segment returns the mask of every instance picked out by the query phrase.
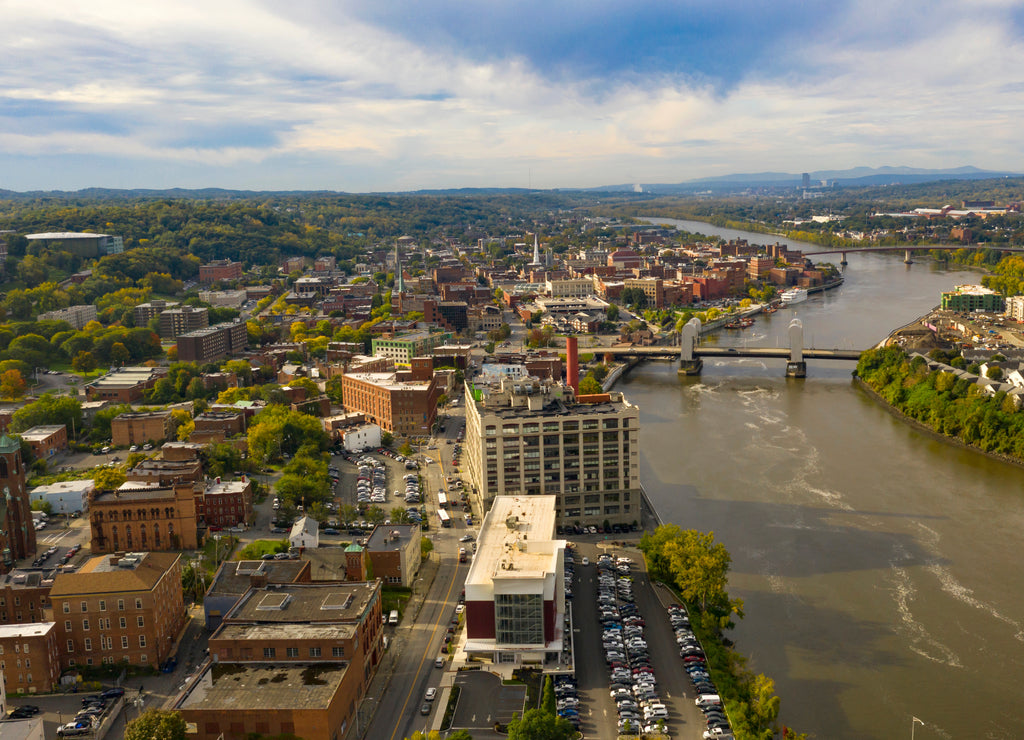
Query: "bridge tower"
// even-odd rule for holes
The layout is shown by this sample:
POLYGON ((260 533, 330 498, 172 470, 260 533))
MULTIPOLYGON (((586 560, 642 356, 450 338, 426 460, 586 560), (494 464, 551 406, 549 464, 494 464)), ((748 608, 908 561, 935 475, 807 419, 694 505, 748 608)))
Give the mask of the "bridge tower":
POLYGON ((908 265, 913 264, 912 255, 912 249, 905 249, 905 256, 904 263, 908 265))
POLYGON ((844 251, 841 252, 841 257, 840 266, 844 267, 848 265, 847 257, 847 253, 844 251))
POLYGON ((680 334, 680 366, 677 374, 686 376, 699 375, 702 369, 703 363, 702 359, 694 355, 694 349, 700 335, 701 321, 694 316, 684 325, 680 334))
POLYGON ((802 322, 797 318, 793 318, 790 323, 788 329, 790 344, 790 357, 787 363, 786 373, 786 377, 802 378, 806 377, 806 363, 803 358, 803 331, 802 322))

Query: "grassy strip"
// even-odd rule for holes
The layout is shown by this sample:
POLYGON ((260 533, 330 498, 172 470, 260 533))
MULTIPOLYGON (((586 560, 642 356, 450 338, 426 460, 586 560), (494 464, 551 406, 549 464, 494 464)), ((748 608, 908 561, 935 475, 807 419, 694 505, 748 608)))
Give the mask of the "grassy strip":
POLYGON ((441 726, 441 731, 447 731, 451 726, 461 690, 460 686, 452 686, 450 690, 448 701, 442 721, 441 726))

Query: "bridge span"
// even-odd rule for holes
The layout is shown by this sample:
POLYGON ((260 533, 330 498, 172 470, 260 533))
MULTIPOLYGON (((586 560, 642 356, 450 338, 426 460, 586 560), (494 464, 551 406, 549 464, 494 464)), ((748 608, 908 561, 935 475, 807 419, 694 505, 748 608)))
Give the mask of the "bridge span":
POLYGON ((913 264, 912 253, 916 251, 954 251, 965 250, 976 251, 984 249, 1003 252, 1024 252, 1024 247, 1019 247, 984 245, 921 245, 905 246, 851 247, 803 253, 806 257, 837 254, 841 255, 840 265, 847 265, 847 253, 872 253, 897 251, 904 251, 904 264, 913 264))
POLYGON ((701 321, 693 317, 681 330, 679 347, 654 346, 650 347, 612 347, 597 351, 621 357, 634 357, 640 359, 661 359, 676 360, 680 361, 679 374, 684 375, 699 375, 703 366, 703 357, 722 357, 775 358, 787 360, 786 374, 790 377, 806 377, 806 359, 854 361, 859 359, 861 351, 856 350, 804 348, 802 322, 797 318, 792 319, 788 328, 790 348, 750 347, 698 347, 697 342, 700 335, 701 321))

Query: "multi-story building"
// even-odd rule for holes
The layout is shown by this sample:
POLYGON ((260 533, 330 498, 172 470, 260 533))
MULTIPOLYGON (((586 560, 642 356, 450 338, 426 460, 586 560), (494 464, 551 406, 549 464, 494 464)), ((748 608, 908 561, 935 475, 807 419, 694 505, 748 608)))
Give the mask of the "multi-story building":
POLYGON ((52 582, 47 574, 39 570, 15 570, 0 577, 0 623, 4 625, 52 621, 52 615, 49 610, 49 595, 52 582))
POLYGON ((184 306, 179 308, 174 308, 163 311, 159 314, 159 335, 164 338, 174 338, 182 334, 201 329, 209 326, 209 309, 205 307, 184 306))
POLYGON ((546 293, 552 297, 582 297, 595 294, 595 287, 593 279, 589 278, 569 278, 565 279, 548 280, 545 285, 546 293))
POLYGON ((1006 298, 1006 302, 1005 315, 1020 323, 1024 323, 1024 296, 1010 296, 1006 298))
POLYGON ((412 585, 422 560, 421 549, 421 528, 417 525, 408 525, 382 524, 376 526, 367 541, 365 547, 365 554, 371 564, 374 577, 382 579, 385 583, 407 587, 412 585))
POLYGON ((195 428, 195 434, 200 436, 207 435, 212 435, 222 440, 244 433, 246 424, 245 415, 239 412, 218 411, 220 412, 208 412, 198 415, 194 418, 195 428))
POLYGON ((50 232, 25 235, 28 241, 36 241, 47 247, 52 247, 54 251, 63 251, 89 258, 95 258, 107 255, 120 253, 124 252, 123 237, 102 234, 67 232, 50 232))
POLYGON ((431 358, 414 358, 410 372, 383 372, 349 373, 342 376, 343 403, 346 411, 362 413, 369 422, 379 425, 384 431, 405 436, 428 436, 436 417, 437 403, 440 393, 433 372, 431 358))
POLYGON ((620 393, 597 394, 577 400, 571 388, 556 381, 502 377, 480 386, 467 385, 466 430, 464 453, 466 471, 484 500, 503 495, 555 494, 558 524, 630 523, 640 518, 641 497, 638 466, 639 410, 620 393))
POLYGON ((968 312, 977 311, 1001 312, 1005 310, 1004 298, 995 291, 980 285, 957 285, 953 291, 941 293, 941 309, 946 310, 951 310, 968 312))
POLYGON ((215 291, 199 291, 199 299, 215 307, 234 308, 241 308, 244 303, 248 300, 247 291, 243 289, 237 290, 215 291))
POLYGON ((111 423, 111 440, 114 445, 124 447, 154 442, 161 442, 171 436, 172 415, 169 410, 148 412, 129 412, 121 414, 113 419, 111 423))
POLYGON ((180 305, 176 302, 160 300, 154 300, 149 302, 136 305, 133 310, 134 321, 137 327, 145 327, 154 318, 160 316, 163 312, 174 309, 180 305))
POLYGON ((128 549, 153 550, 177 550, 196 549, 198 545, 194 487, 190 482, 169 487, 156 487, 150 486, 138 488, 123 487, 116 491, 97 492, 90 502, 91 550, 95 553, 110 553, 128 549))
POLYGON ((185 623, 185 610, 182 590, 181 555, 176 552, 129 552, 90 558, 77 572, 57 574, 50 593, 54 621, 57 626, 63 667, 120 664, 157 667, 167 658, 185 623))
POLYGON ((214 261, 200 266, 199 271, 199 282, 205 284, 221 281, 225 281, 241 279, 243 271, 243 265, 239 262, 234 262, 228 259, 214 261))
POLYGON ((646 277, 648 278, 628 278, 623 281, 624 289, 637 289, 643 292, 646 298, 646 306, 650 308, 660 309, 665 306, 665 294, 664 281, 660 278, 646 277))
POLYGON ((261 588, 270 584, 307 583, 311 581, 311 561, 306 559, 286 560, 252 560, 226 561, 218 567, 211 584, 202 599, 206 629, 210 632, 215 632, 222 622, 224 617, 251 588, 261 588))
POLYGON ((29 492, 30 502, 39 501, 49 505, 51 514, 74 514, 86 511, 89 498, 95 490, 94 481, 90 479, 60 481, 36 487, 29 492))
POLYGON ((11 570, 15 561, 28 557, 34 553, 36 548, 36 534, 31 513, 29 497, 25 483, 25 469, 19 441, 4 434, 0 438, 0 489, 5 493, 0 498, 0 571, 5 573, 11 570))
POLYGON ((62 670, 58 645, 58 626, 52 622, 31 623, 0 625, 0 671, 4 676, 7 691, 20 694, 50 693, 57 689, 62 670))
POLYGON ((178 359, 184 362, 206 363, 225 358, 243 351, 247 344, 247 331, 245 322, 237 320, 182 334, 177 337, 178 359))
POLYGON ((495 663, 547 662, 555 663, 559 660, 564 641, 565 599, 563 580, 565 541, 555 539, 555 496, 500 496, 495 499, 482 524, 477 542, 478 546, 465 582, 466 620, 465 653, 489 658, 495 663))
POLYGON ((229 527, 241 523, 251 523, 254 519, 251 481, 244 476, 241 481, 222 481, 218 478, 215 482, 207 486, 201 495, 197 496, 197 517, 209 526, 229 527))
POLYGON ((81 330, 86 324, 97 319, 97 309, 95 305, 89 304, 84 305, 78 305, 39 314, 37 317, 37 321, 54 320, 67 322, 77 330, 81 330))
POLYGON ((452 338, 451 332, 412 332, 391 336, 384 336, 372 339, 372 354, 376 356, 382 356, 390 358, 400 364, 410 364, 413 358, 431 354, 432 350, 437 347, 448 343, 452 338))
POLYGON ((275 735, 284 733, 305 738, 342 738, 356 721, 356 713, 384 652, 380 580, 368 583, 300 584, 272 584, 250 589, 226 615, 208 645, 214 660, 200 670, 173 706, 195 730, 196 740, 215 740, 220 737, 241 738, 248 734, 275 735))
POLYGON ((144 483, 151 483, 161 487, 169 487, 188 482, 201 482, 205 476, 201 460, 197 458, 184 460, 156 459, 149 458, 141 461, 126 473, 126 480, 131 482, 144 483))
POLYGON ((168 369, 164 367, 131 366, 119 368, 93 381, 85 386, 87 398, 91 401, 111 401, 119 403, 132 403, 142 399, 146 391, 152 388, 158 380, 168 374, 168 369))
POLYGON ((36 459, 45 460, 68 448, 68 432, 66 424, 57 424, 55 425, 42 425, 33 427, 21 433, 22 440, 28 442, 36 459))

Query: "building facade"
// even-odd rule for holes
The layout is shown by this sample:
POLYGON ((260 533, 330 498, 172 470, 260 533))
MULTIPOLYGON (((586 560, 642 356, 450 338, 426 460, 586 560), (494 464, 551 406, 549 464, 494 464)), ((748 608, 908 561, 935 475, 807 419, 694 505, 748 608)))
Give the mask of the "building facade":
POLYGON ((127 549, 175 551, 198 548, 194 484, 188 483, 169 487, 123 488, 117 491, 97 492, 90 502, 91 549, 93 553, 111 553, 127 549))
POLYGON ((0 522, 3 526, 0 535, 0 572, 6 573, 12 569, 15 561, 26 558, 35 553, 36 547, 36 531, 34 527, 29 498, 25 483, 26 475, 19 442, 5 434, 0 437, 0 490, 4 491, 0 499, 0 522))
POLYGON ((226 322, 210 327, 182 334, 177 337, 178 359, 183 362, 194 362, 202 364, 225 358, 242 352, 247 347, 247 331, 245 321, 226 322))
POLYGON ((467 386, 466 428, 464 456, 467 473, 485 501, 501 495, 554 494, 559 525, 618 523, 631 523, 640 519, 641 494, 638 465, 639 410, 619 392, 585 397, 586 403, 577 400, 571 388, 555 381, 544 381, 534 378, 500 378, 487 385, 467 386))
POLYGON ((382 524, 376 526, 367 541, 363 552, 371 564, 374 577, 382 579, 387 584, 408 587, 412 585, 422 561, 421 550, 421 528, 417 525, 406 525, 382 524))
POLYGON ((367 421, 377 424, 385 431, 404 436, 428 436, 435 420, 440 392, 434 377, 430 358, 414 358, 411 372, 353 373, 342 375, 342 392, 345 411, 363 413, 367 421))
POLYGON ((197 517, 209 526, 230 527, 239 524, 252 524, 254 517, 251 481, 244 477, 239 481, 222 481, 218 478, 215 482, 207 486, 201 496, 201 504, 197 502, 197 517))
POLYGON ((555 496, 498 496, 483 521, 478 539, 478 547, 466 579, 466 636, 465 649, 468 655, 490 658, 493 663, 558 662, 563 648, 565 623, 564 564, 565 540, 555 540, 555 496))
POLYGON ((64 321, 68 323, 77 330, 81 330, 86 324, 97 319, 97 309, 95 305, 89 304, 72 306, 48 312, 40 313, 37 317, 37 321, 53 320, 60 321, 64 321))
POLYGON ((77 572, 57 574, 50 594, 54 621, 57 626, 62 668, 81 666, 125 664, 158 667, 168 656, 186 621, 181 578, 181 558, 180 553, 129 552, 123 554, 92 557, 77 572))
POLYGON ((434 348, 449 343, 453 336, 451 332, 414 332, 387 337, 380 337, 372 339, 372 354, 389 358, 400 364, 410 364, 413 358, 430 354, 434 348))
POLYGON ((161 442, 168 438, 171 434, 172 416, 169 410, 148 412, 132 412, 124 413, 114 418, 111 422, 111 438, 113 445, 123 447, 161 442))
POLYGON ((15 570, 0 577, 0 624, 6 625, 36 622, 53 621, 49 609, 49 594, 52 583, 47 574, 38 570, 15 570))
POLYGON ((179 308, 174 308, 163 311, 159 314, 159 335, 164 338, 175 338, 179 335, 204 328, 209 325, 209 309, 205 307, 198 307, 186 306, 179 308))
POLYGON ((22 439, 30 444, 34 457, 38 459, 45 460, 59 453, 68 449, 68 433, 67 426, 63 424, 57 425, 44 425, 32 427, 21 434, 22 439))
POLYGON ((234 262, 229 259, 217 260, 200 266, 199 271, 199 282, 205 284, 222 281, 236 280, 242 278, 243 268, 242 262, 234 262))
POLYGON ((4 676, 7 692, 29 694, 53 692, 58 688, 61 672, 61 667, 56 624, 52 622, 0 625, 0 671, 4 676))

